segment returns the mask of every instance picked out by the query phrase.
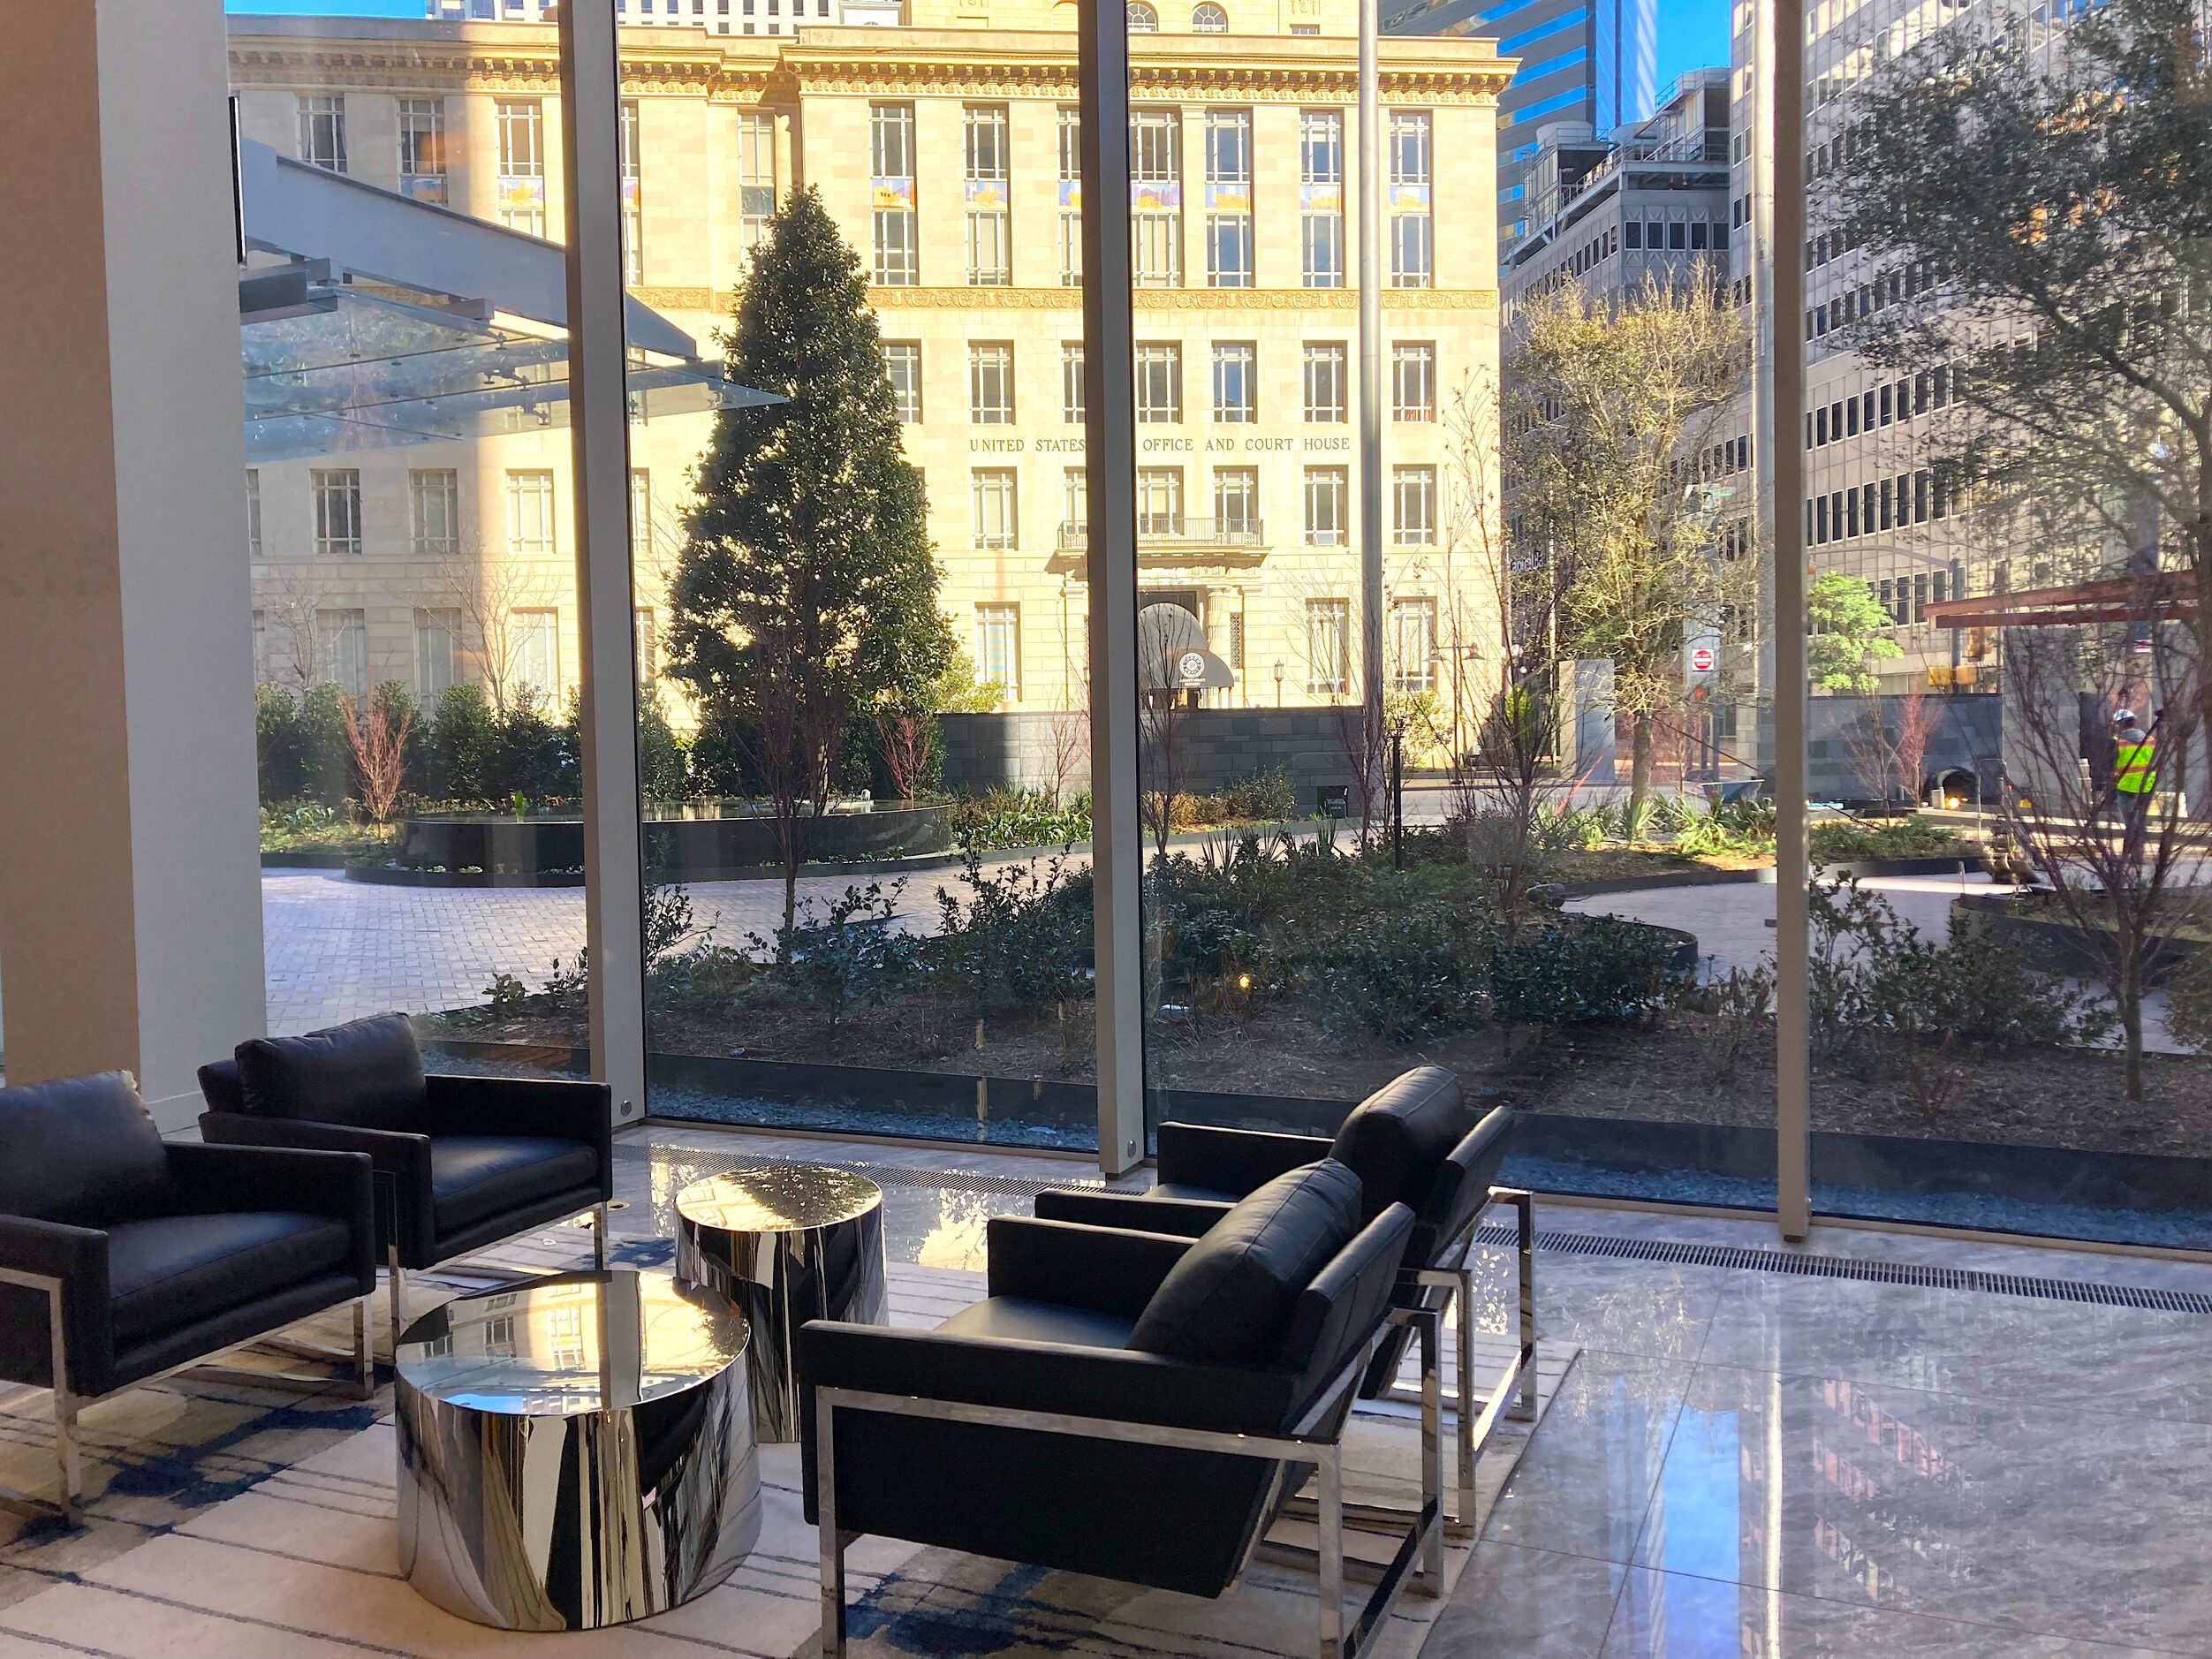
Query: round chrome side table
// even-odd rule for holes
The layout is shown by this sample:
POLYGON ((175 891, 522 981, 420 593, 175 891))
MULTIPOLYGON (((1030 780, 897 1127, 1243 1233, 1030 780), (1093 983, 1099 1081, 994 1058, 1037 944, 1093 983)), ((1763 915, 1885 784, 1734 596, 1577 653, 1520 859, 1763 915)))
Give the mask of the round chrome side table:
POLYGON ((794 1441, 800 1431, 793 1350, 799 1328, 810 1319, 837 1319, 882 1325, 888 1323, 882 1189, 865 1177, 830 1166, 792 1165, 749 1166, 690 1185, 677 1196, 676 1273, 678 1280, 721 1297, 746 1318, 751 1333, 746 1350, 755 1436, 761 1443, 794 1441))
POLYGON ((600 1628, 665 1611, 712 1588, 732 1572, 756 1542, 763 1514, 740 1315, 655 1270, 565 1273, 454 1300, 413 1322, 397 1352, 398 1502, 401 1573, 427 1599, 456 1616, 502 1629, 542 1632, 600 1628))

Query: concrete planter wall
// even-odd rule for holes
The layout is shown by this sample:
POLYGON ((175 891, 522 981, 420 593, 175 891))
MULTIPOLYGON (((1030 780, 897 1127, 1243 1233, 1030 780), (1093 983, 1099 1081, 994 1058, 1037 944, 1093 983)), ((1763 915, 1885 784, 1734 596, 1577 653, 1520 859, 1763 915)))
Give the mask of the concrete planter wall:
MULTIPOLYGON (((1967 894, 1953 900, 1953 911, 1964 913, 1985 937, 2004 940, 2017 947, 2032 965, 2051 973, 2081 978, 2102 979, 2108 958, 2102 948, 2069 921, 2011 914, 2009 897, 1994 894, 1967 894)), ((2194 941, 2176 938, 2161 941, 2146 954, 2145 982, 2151 987, 2163 984, 2181 966, 2207 946, 2194 941)))

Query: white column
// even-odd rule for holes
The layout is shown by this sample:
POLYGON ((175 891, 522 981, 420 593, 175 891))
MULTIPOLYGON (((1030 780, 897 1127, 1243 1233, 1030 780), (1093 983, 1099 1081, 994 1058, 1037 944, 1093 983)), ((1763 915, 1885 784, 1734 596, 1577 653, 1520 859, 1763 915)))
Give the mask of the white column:
POLYGON ((1140 895, 1142 839, 1138 811, 1136 535, 1134 513, 1133 327, 1130 257, 1128 48, 1122 0, 1080 0, 1078 89, 1082 109, 1083 231, 1088 586, 1098 1134, 1100 1167, 1110 1178, 1145 1157, 1144 1036, 1140 895))
POLYGON ((7 1081, 16 1084, 115 1066, 133 1070, 164 1127, 182 1127, 200 1110, 193 1068, 264 1030, 249 577, 244 528, 242 410, 223 16, 218 5, 162 0, 82 0, 10 9, 0 83, 8 130, 36 144, 0 170, 0 986, 4 986, 7 1081))
POLYGON ((610 0, 572 0, 560 11, 565 200, 570 397, 577 534, 581 736, 590 1039, 593 1076, 610 1085, 617 1125, 640 1119, 646 1108, 643 956, 637 760, 637 682, 629 518, 629 467, 618 157, 619 87, 615 26, 610 0))

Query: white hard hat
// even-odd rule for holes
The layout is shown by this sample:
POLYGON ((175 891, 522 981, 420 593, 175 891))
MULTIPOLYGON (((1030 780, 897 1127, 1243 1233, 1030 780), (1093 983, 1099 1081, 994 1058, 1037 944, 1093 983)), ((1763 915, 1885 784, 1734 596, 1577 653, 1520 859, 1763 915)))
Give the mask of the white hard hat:
POLYGON ((2134 723, 2136 717, 2132 710, 2121 709, 2113 716, 2113 723, 2117 725, 2131 725, 2134 723))

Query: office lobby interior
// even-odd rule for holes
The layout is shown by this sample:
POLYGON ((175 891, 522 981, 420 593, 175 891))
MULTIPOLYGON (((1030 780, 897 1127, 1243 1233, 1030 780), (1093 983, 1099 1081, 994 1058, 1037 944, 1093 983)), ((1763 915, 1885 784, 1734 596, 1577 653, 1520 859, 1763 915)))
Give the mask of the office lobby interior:
MULTIPOLYGON (((1656 759, 1622 701, 1617 787, 1561 761, 1550 691, 1591 664, 1534 661, 1574 610, 1530 619, 1526 543, 1507 529, 1515 342, 1500 314, 1495 181, 1512 55, 1465 30, 1375 34, 1374 5, 857 4, 633 19, 623 0, 226 11, 220 0, 88 0, 24 8, 1 51, 0 663, 0 1659, 830 1659, 836 1655, 1383 1659, 2212 1655, 2212 1045, 2191 1046, 2212 864, 2185 799, 2069 832, 2131 879, 2100 899, 2166 930, 2144 983, 1972 925, 2058 883, 1943 773, 1924 809, 1808 800, 1809 621, 1757 645, 1678 625, 1662 655, 1694 682, 1656 759), (1916 822, 1941 857, 1822 859, 1847 818, 1916 822)), ((1758 447, 1766 617, 1808 604, 1812 390, 1796 323, 1840 278, 1798 258, 1828 97, 1786 73, 1703 141, 1743 205, 1716 292, 1785 320, 1739 337, 1743 389, 1710 398, 1758 447)), ((2204 772, 2188 602, 2163 587, 2151 572, 2054 625, 1981 592, 1996 633, 2116 626, 2175 792, 2204 772)), ((1826 8, 1737 7, 1757 51, 1841 62, 1826 8)), ((2065 736, 2114 723, 2087 682, 2058 690, 2065 736)), ((1754 496, 1731 458, 1694 528, 1754 496)))

